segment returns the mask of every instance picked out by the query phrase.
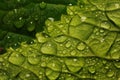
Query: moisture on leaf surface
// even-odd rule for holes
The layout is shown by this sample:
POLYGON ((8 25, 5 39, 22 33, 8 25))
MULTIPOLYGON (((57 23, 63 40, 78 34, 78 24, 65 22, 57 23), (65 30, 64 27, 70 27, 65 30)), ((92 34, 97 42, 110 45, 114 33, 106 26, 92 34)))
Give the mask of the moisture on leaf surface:
MULTIPOLYGON (((54 20, 54 18, 50 17, 45 22, 44 31, 36 33, 36 38, 32 40, 35 42, 27 45, 27 42, 19 42, 19 47, 15 48, 10 47, 10 48, 5 49, 8 51, 5 53, 0 55, 0 79, 3 80, 9 80, 7 79, 16 80, 120 80, 120 36, 119 17, 120 1, 118 0, 111 1, 107 0, 78 0, 77 4, 76 5, 72 5, 72 3, 70 3, 67 7, 67 14, 62 14, 60 20, 54 20)), ((28 30, 30 32, 34 31, 37 25, 35 23, 33 24, 29 24, 29 26, 28 27, 27 24, 20 23, 19 27, 17 23, 16 26, 17 28, 21 28, 21 25, 24 25, 26 25, 28 30)), ((47 3, 43 1, 37 6, 43 10, 47 8, 47 6, 51 6, 53 4, 45 4, 47 3)), ((10 43, 13 40, 9 40, 14 36, 8 36, 4 39, 8 39, 10 43)), ((3 32, 1 36, 2 37, 7 34, 3 32)), ((71 0, 69 1, 71 2, 75 2, 71 0)), ((11 15, 12 13, 13 12, 9 13, 11 15)), ((4 18, 8 18, 7 16, 4 18)))

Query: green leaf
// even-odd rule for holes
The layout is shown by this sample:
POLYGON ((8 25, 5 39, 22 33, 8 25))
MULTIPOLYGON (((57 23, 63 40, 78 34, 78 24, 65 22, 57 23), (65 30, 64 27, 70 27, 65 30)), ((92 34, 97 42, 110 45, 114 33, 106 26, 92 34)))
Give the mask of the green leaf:
MULTIPOLYGON (((55 20, 55 19, 51 17, 47 20, 45 20, 45 22, 44 31, 43 31, 36 33, 36 37, 34 40, 34 44, 32 41, 32 44, 28 44, 24 42, 19 43, 20 47, 15 49, 13 48, 7 48, 7 52, 3 54, 0 55, 0 79, 4 80, 9 78, 10 79, 17 80, 15 79, 22 80, 56 80, 110 80, 119 80, 120 78, 120 30, 118 20, 119 22, 119 5, 120 5, 118 0, 111 1, 105 0, 104 1, 100 0, 95 1, 93 0, 78 0, 78 1, 77 5, 71 5, 67 6, 67 14, 65 15, 66 14, 61 15, 61 19, 59 20, 55 20)), ((57 6, 54 4, 47 4, 43 5, 43 2, 37 6, 41 7, 42 9, 46 9, 48 5, 50 7, 46 10, 50 10, 49 8, 54 8, 51 6, 57 6)), ((11 43, 14 40, 9 38, 14 37, 13 35, 11 36, 7 36, 7 39, 11 39, 9 40, 5 40, 11 43)), ((1 31, 1 37, 4 37, 4 35, 9 34, 1 31)), ((27 22, 28 24, 30 20, 34 22, 36 20, 32 20, 30 17, 25 21, 29 21, 27 22)), ((34 5, 35 4, 31 4, 26 7, 28 8, 34 5)), ((63 7, 63 5, 59 5, 59 7, 63 7)), ((38 7, 35 7, 36 12, 38 7)), ((13 12, 8 13, 11 15, 12 13, 13 12)), ((32 29, 30 28, 30 31, 34 30, 32 29)), ((16 37, 15 41, 18 41, 16 37)), ((44 12, 40 14, 43 15, 44 12)), ((8 23, 10 24, 9 20, 8 23)), ((8 33, 11 34, 13 33, 8 33)), ((17 37, 19 36, 14 36, 17 37)))

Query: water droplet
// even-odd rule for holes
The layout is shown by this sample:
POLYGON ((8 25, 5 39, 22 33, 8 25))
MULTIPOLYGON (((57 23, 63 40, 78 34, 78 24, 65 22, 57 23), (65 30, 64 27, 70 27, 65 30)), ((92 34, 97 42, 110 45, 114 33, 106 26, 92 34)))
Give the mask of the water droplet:
POLYGON ((54 20, 54 18, 50 17, 48 19, 53 22, 54 20))
POLYGON ((35 25, 31 20, 31 22, 27 24, 27 30, 31 32, 32 31, 35 29, 35 25))
POLYGON ((95 68, 93 66, 88 68, 89 72, 93 74, 94 72, 95 74, 95 68))
POLYGON ((79 25, 81 23, 80 20, 81 20, 79 16, 80 15, 75 15, 72 19, 70 23, 70 25, 75 26, 79 25))
POLYGON ((83 22, 87 19, 85 16, 82 16, 81 19, 82 23, 83 22))
POLYGON ((22 0, 17 0, 17 2, 20 2, 22 0))
POLYGON ((43 44, 41 48, 41 52, 45 54, 56 54, 57 50, 57 48, 56 44, 55 44, 52 42, 47 42, 43 44))
POLYGON ((59 36, 53 39, 57 42, 65 42, 67 38, 66 36, 59 36))
POLYGON ((100 32, 103 33, 105 31, 102 29, 100 29, 100 32))
POLYGON ((30 74, 27 74, 25 75, 27 78, 31 76, 30 74))
POLYGON ((104 42, 105 40, 106 39, 101 39, 100 42, 104 42))
POLYGON ((40 8, 43 9, 45 9, 47 5, 45 2, 41 2, 40 4, 40 8))
POLYGON ((85 44, 81 42, 81 43, 78 44, 77 47, 78 50, 84 50, 86 46, 85 44))
POLYGON ((71 47, 72 45, 71 41, 67 41, 65 45, 67 48, 71 47))
POLYGON ((22 28, 25 22, 25 21, 22 17, 18 17, 20 18, 16 21, 14 21, 14 26, 15 24, 16 28, 22 28))
POLYGON ((107 76, 110 77, 112 77, 114 75, 114 71, 112 70, 111 70, 107 72, 107 76))
POLYGON ((17 9, 14 9, 14 13, 17 13, 18 12, 17 9))
POLYGON ((57 72, 47 68, 45 72, 46 75, 49 80, 55 80, 59 77, 60 73, 61 72, 57 72))
POLYGON ((25 57, 21 54, 17 52, 13 52, 10 56, 9 59, 10 62, 17 65, 21 65, 25 60, 25 57))
POLYGON ((43 43, 47 41, 47 38, 48 36, 42 33, 36 33, 36 37, 38 41, 38 42, 43 43))
POLYGON ((115 63, 114 61, 114 65, 118 68, 120 68, 120 61, 116 61, 115 63))
POLYGON ((106 21, 102 22, 101 23, 101 27, 106 29, 110 29, 111 27, 110 23, 106 21))
POLYGON ((117 9, 118 7, 119 9, 120 5, 116 3, 115 6, 117 9))
POLYGON ((41 65, 41 67, 46 67, 46 63, 44 62, 42 62, 41 65))
POLYGON ((83 67, 84 63, 84 59, 82 58, 73 58, 75 59, 69 58, 68 60, 68 57, 65 61, 65 63, 70 71, 73 72, 77 72, 78 71, 83 67))
POLYGON ((28 62, 31 64, 38 64, 40 62, 40 58, 39 55, 34 54, 36 53, 31 53, 28 57, 28 62))
POLYGON ((77 52, 74 50, 71 52, 72 57, 73 56, 75 56, 77 52))
POLYGON ((69 5, 70 6, 72 6, 71 2, 69 5))

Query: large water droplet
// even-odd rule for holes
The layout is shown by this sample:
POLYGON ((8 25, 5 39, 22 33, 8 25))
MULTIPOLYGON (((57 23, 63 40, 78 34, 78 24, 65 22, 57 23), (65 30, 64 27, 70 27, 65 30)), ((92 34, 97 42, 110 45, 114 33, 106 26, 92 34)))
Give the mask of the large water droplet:
POLYGON ((45 73, 49 80, 55 80, 59 77, 60 73, 61 72, 57 72, 47 68, 45 72, 45 73))
POLYGON ((67 41, 65 45, 67 48, 71 47, 72 46, 72 42, 71 41, 67 41))
POLYGON ((31 21, 27 26, 27 30, 31 32, 32 31, 35 29, 35 24, 31 21))
POLYGON ((74 56, 77 54, 76 50, 72 50, 74 51, 71 51, 71 55, 74 56))
POLYGON ((111 70, 107 72, 107 76, 110 77, 112 77, 114 75, 114 71, 112 70, 111 70))
POLYGON ((31 64, 38 64, 40 62, 40 58, 39 55, 35 54, 37 53, 33 53, 29 55, 28 58, 28 62, 31 64))
POLYGON ((36 33, 36 35, 38 42, 43 43, 47 41, 47 38, 48 36, 42 33, 36 33))
POLYGON ((118 7, 119 9, 120 5, 116 3, 115 6, 117 9, 118 7))
POLYGON ((70 25, 75 26, 79 25, 81 23, 80 20, 81 20, 79 16, 77 15, 73 17, 70 23, 70 25))
POLYGON ((114 61, 114 65, 118 68, 120 68, 120 61, 116 61, 115 63, 114 61))
POLYGON ((77 47, 78 50, 84 50, 86 46, 85 44, 81 42, 81 43, 78 44, 77 47))
POLYGON ((61 65, 59 60, 55 60, 54 59, 50 60, 47 64, 47 68, 48 67, 53 70, 56 71, 61 71, 61 65))
POLYGON ((104 22, 101 22, 101 27, 106 29, 110 29, 111 27, 110 23, 106 21, 102 21, 104 22))
POLYGON ((24 60, 25 62, 25 57, 21 54, 17 52, 14 52, 10 55, 9 60, 10 62, 14 64, 19 65, 23 64, 24 60))
POLYGON ((87 19, 85 16, 82 16, 81 19, 82 23, 83 22, 87 19))
POLYGON ((84 63, 84 59, 82 58, 73 58, 75 59, 71 58, 67 58, 65 61, 65 63, 70 71, 73 72, 77 72, 78 71, 83 67, 84 63))
POLYGON ((48 42, 44 43, 41 47, 41 52, 45 54, 56 54, 57 50, 57 47, 55 43, 51 42, 48 42))
POLYGON ((54 20, 54 18, 50 17, 48 19, 53 22, 54 20))
POLYGON ((91 66, 93 67, 90 67, 88 68, 89 72, 93 74, 94 72, 95 74, 95 67, 91 66))
POLYGON ((16 28, 20 28, 23 27, 23 26, 25 22, 24 18, 23 20, 22 17, 20 17, 19 20, 15 21, 14 24, 16 27, 16 28))
POLYGON ((67 37, 65 36, 59 36, 53 39, 57 42, 61 42, 61 43, 66 41, 67 37))

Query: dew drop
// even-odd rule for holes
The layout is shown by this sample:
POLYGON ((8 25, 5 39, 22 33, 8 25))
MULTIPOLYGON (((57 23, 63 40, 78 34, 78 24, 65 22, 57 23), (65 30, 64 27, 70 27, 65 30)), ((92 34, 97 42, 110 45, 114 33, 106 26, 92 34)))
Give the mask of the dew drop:
POLYGON ((72 46, 72 45, 71 41, 66 41, 68 42, 64 45, 68 48, 72 46))
POLYGON ((28 58, 28 62, 31 64, 38 64, 40 61, 40 57, 34 53, 33 53, 29 55, 28 58))
POLYGON ((111 70, 107 72, 107 76, 110 77, 112 77, 114 75, 114 71, 112 70, 111 70))
POLYGON ((81 43, 78 44, 77 47, 78 50, 84 50, 86 46, 85 44, 81 42, 81 43))
POLYGON ((120 61, 116 61, 115 63, 114 61, 114 65, 118 68, 120 68, 120 61))
POLYGON ((76 72, 80 70, 82 68, 84 64, 84 59, 82 58, 73 58, 75 59, 69 58, 71 59, 67 59, 66 58, 65 63, 70 71, 72 72, 76 72))
POLYGON ((74 56, 75 56, 77 52, 74 50, 72 52, 71 50, 71 55, 74 56))
POLYGON ((26 78, 30 77, 30 74, 26 74, 26 76, 25 74, 26 78))
POLYGON ((47 5, 45 2, 41 2, 40 4, 40 8, 43 9, 45 9, 47 5))
POLYGON ((85 16, 82 16, 81 19, 82 23, 83 22, 87 19, 85 16))
POLYGON ((67 38, 66 36, 60 36, 53 39, 57 42, 65 42, 67 38))
POLYGON ((110 29, 111 27, 110 23, 106 21, 102 22, 101 23, 101 27, 106 29, 110 29))
POLYGON ((55 80, 59 77, 60 73, 61 72, 57 72, 47 68, 45 72, 46 75, 49 80, 55 80))
POLYGON ((48 19, 53 22, 54 20, 54 18, 50 17, 48 19))
POLYGON ((95 73, 95 68, 93 67, 89 67, 88 69, 90 73, 93 73, 91 74, 95 73))
POLYGON ((48 42, 44 43, 41 47, 41 52, 45 54, 56 54, 57 50, 57 48, 56 44, 55 44, 51 42, 48 42))
POLYGON ((21 65, 25 60, 25 57, 21 54, 17 52, 13 52, 10 56, 9 59, 10 62, 17 65, 21 65))
POLYGON ((22 28, 25 22, 25 20, 21 17, 19 17, 19 20, 15 21, 14 24, 16 27, 17 28, 22 28))
POLYGON ((116 3, 115 6, 117 9, 118 7, 119 9, 120 5, 116 3))
POLYGON ((32 22, 28 23, 27 28, 27 30, 31 32, 32 31, 35 29, 35 24, 31 21, 32 22))
POLYGON ((69 5, 70 6, 72 6, 71 2, 69 5))
POLYGON ((42 34, 44 33, 36 33, 36 37, 38 41, 38 42, 43 43, 47 41, 47 37, 49 36, 42 34))

